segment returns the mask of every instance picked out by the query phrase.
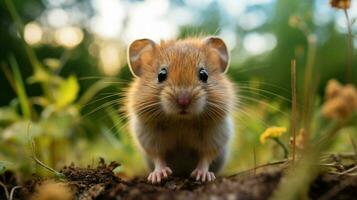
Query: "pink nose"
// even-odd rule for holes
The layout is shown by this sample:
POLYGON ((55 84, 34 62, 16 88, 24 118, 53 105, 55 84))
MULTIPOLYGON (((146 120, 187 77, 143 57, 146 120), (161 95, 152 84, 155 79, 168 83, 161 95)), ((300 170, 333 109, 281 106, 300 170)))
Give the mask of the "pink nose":
POLYGON ((177 99, 177 103, 181 106, 185 107, 189 105, 191 101, 189 97, 185 95, 182 96, 177 99))

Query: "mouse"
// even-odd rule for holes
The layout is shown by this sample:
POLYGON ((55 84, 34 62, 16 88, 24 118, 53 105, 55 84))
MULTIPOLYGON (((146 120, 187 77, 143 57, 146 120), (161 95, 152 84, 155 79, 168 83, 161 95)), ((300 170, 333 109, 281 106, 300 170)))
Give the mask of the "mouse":
POLYGON ((208 182, 216 179, 216 175, 226 163, 229 143, 234 131, 233 117, 232 116, 236 101, 235 91, 233 82, 228 78, 227 73, 230 58, 228 49, 223 39, 215 36, 210 36, 203 38, 189 38, 173 40, 161 40, 158 44, 150 39, 139 39, 134 41, 128 46, 127 57, 130 70, 134 77, 125 94, 125 108, 128 119, 130 131, 139 147, 145 155, 151 170, 147 178, 149 182, 155 184, 160 183, 170 176, 191 177, 200 182, 208 182))

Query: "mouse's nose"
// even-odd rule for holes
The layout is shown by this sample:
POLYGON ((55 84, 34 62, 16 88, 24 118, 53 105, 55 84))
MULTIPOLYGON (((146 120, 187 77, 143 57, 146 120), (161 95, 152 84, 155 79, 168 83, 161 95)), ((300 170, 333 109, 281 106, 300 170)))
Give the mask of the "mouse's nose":
POLYGON ((178 106, 179 105, 183 107, 187 107, 191 102, 191 99, 188 93, 183 93, 179 95, 177 99, 178 106))

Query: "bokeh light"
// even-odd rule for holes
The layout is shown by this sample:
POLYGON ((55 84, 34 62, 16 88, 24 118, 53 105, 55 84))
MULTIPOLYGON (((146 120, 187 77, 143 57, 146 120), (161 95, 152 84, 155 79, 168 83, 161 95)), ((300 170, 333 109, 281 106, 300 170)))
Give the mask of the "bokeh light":
POLYGON ((125 53, 119 49, 118 45, 117 45, 113 43, 105 43, 100 47, 99 52, 100 64, 103 74, 111 76, 115 75, 119 72, 121 65, 122 67, 123 61, 125 64, 125 53))
POLYGON ((48 11, 47 20, 49 24, 50 25, 54 27, 62 27, 68 24, 69 20, 67 12, 65 10, 58 8, 57 9, 53 9, 48 11))
POLYGON ((254 55, 262 54, 263 53, 267 51, 273 50, 277 44, 277 40, 275 36, 273 34, 267 33, 262 34, 255 32, 253 32, 244 37, 243 41, 243 45, 246 51, 251 54, 254 55))
POLYGON ((69 27, 64 27, 57 30, 56 29, 55 36, 55 42, 58 44, 63 46, 67 48, 72 48, 76 46, 82 41, 84 36, 82 31, 80 28, 76 27, 72 27, 68 26, 69 27))
POLYGON ((34 22, 33 22, 26 24, 26 26, 24 28, 24 38, 27 43, 31 45, 34 45, 40 43, 42 38, 43 32, 41 27, 38 23, 34 22))

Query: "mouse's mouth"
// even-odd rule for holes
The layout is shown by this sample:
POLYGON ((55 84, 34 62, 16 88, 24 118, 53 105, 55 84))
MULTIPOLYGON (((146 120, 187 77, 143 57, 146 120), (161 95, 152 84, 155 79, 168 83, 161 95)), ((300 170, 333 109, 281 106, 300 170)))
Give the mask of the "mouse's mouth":
POLYGON ((186 110, 181 110, 179 114, 182 115, 187 115, 188 113, 188 111, 186 110))

